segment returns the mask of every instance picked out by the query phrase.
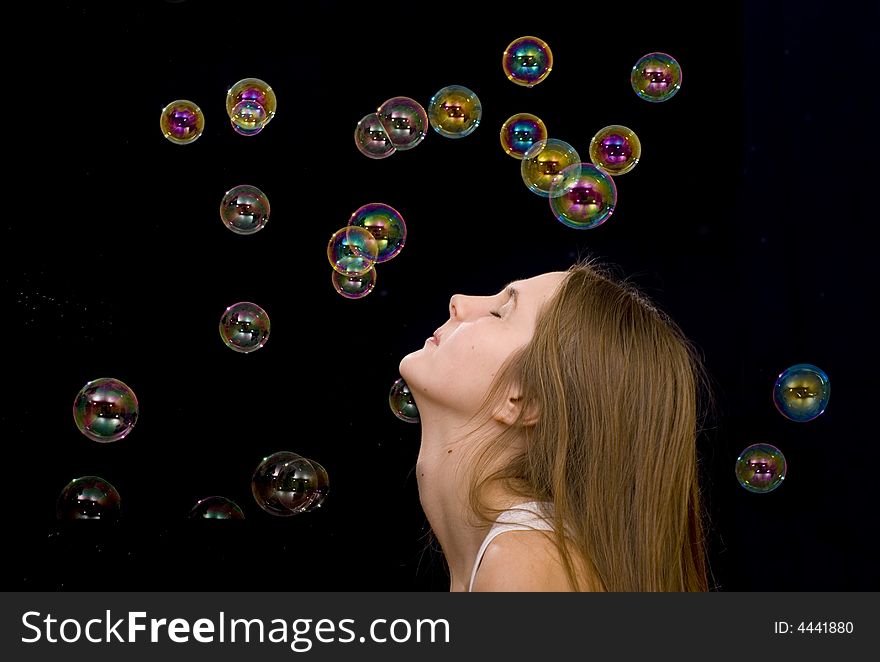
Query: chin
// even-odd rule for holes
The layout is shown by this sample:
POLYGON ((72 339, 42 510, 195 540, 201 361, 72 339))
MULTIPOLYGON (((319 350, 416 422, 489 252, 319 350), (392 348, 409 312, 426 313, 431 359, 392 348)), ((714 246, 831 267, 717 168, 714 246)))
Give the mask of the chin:
POLYGON ((401 361, 398 369, 401 376, 412 389, 412 385, 410 380, 415 378, 415 374, 417 370, 416 366, 419 360, 419 356, 422 352, 422 350, 418 350, 406 355, 401 361))

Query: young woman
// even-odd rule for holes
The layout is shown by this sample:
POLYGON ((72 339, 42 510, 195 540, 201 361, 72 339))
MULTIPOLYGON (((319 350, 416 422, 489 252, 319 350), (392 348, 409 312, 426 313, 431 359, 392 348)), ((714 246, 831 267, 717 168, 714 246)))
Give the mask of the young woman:
POLYGON ((553 272, 514 282, 492 296, 452 296, 447 320, 421 348, 402 359, 399 369, 418 406, 423 431, 416 471, 421 503, 450 570, 452 591, 708 591, 707 563, 696 442, 699 433, 701 389, 710 385, 705 369, 682 331, 632 286, 616 280, 593 259, 563 272, 553 272))

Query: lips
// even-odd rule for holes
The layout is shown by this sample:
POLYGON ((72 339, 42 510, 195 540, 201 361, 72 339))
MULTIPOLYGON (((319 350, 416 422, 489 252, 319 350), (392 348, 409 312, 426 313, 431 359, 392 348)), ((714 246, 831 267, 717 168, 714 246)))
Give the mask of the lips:
POLYGON ((435 344, 439 346, 440 342, 440 331, 439 329, 434 331, 434 333, 430 339, 435 344))

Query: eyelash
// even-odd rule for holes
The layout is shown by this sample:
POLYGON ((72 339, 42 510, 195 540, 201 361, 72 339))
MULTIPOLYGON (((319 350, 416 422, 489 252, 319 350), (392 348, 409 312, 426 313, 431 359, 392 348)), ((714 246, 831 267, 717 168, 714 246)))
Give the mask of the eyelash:
POLYGON ((490 314, 496 317, 501 318, 501 314, 495 311, 490 311, 490 314))

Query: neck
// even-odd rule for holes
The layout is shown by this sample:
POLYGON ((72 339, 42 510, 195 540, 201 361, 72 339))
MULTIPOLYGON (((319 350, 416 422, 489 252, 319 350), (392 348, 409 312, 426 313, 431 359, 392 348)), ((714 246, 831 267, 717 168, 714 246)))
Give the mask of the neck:
MULTIPOLYGON (((470 434, 474 430, 454 415, 425 411, 420 402, 420 416, 422 427, 422 440, 416 467, 420 501, 429 523, 444 553, 451 575, 450 591, 467 592, 474 563, 479 549, 491 525, 475 525, 471 520, 467 497, 468 482, 476 445, 485 438, 470 434)), ((502 492, 495 487, 484 492, 488 506, 505 509, 522 500, 502 492)), ((485 430, 487 435, 500 432, 495 421, 485 430)))

